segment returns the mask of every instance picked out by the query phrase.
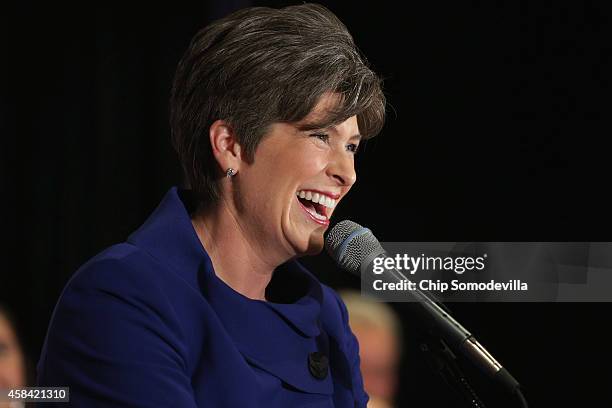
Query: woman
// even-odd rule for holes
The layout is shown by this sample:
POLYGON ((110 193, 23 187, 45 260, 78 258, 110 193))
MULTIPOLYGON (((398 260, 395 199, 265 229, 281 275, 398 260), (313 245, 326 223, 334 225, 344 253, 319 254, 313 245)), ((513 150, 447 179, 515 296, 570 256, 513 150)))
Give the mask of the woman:
POLYGON ((347 310, 337 295, 296 262, 297 257, 320 252, 330 216, 356 180, 353 157, 361 140, 379 133, 384 120, 384 100, 378 77, 365 65, 344 25, 330 11, 318 5, 301 5, 278 10, 263 8, 243 9, 199 31, 178 66, 171 98, 172 141, 183 166, 188 190, 171 189, 151 217, 123 243, 107 249, 84 265, 69 282, 54 312, 38 368, 40 385, 70 386, 71 402, 76 406, 271 407, 363 407, 367 402, 359 369, 358 345, 348 326, 347 310))

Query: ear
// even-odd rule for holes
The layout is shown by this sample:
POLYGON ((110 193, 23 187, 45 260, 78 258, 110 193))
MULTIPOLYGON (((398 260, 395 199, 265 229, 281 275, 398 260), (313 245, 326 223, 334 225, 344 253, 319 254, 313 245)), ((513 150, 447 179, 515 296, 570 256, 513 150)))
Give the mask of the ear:
POLYGON ((240 171, 241 157, 241 148, 237 140, 234 130, 230 124, 222 120, 217 120, 210 126, 209 135, 212 151, 220 167, 222 174, 229 168, 240 171))

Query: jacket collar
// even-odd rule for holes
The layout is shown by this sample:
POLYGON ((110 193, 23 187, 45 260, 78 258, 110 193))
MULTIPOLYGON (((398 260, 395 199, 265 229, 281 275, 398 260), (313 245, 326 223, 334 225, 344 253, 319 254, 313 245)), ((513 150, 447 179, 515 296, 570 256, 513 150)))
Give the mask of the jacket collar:
POLYGON ((196 273, 200 265, 208 256, 201 245, 191 222, 189 207, 188 191, 173 187, 166 194, 158 206, 141 227, 130 235, 127 241, 146 251, 150 255, 165 266, 171 269, 192 285, 197 281, 196 273))

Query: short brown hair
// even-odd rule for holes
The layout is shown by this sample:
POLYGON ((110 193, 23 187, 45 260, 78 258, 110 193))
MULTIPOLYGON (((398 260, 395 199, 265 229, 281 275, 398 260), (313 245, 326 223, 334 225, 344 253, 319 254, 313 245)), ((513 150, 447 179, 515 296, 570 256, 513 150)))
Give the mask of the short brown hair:
POLYGON ((360 132, 365 139, 376 135, 383 127, 385 112, 385 100, 379 77, 371 70, 355 45, 352 37, 342 22, 325 7, 313 3, 277 9, 256 7, 239 10, 207 26, 197 33, 178 65, 172 89, 170 104, 170 121, 173 145, 178 154, 185 174, 187 186, 192 189, 199 199, 211 203, 219 198, 218 181, 222 174, 213 157, 208 134, 211 123, 222 118, 231 125, 248 160, 253 160, 256 148, 270 125, 275 122, 294 123, 306 117, 325 93, 333 92, 339 95, 337 106, 320 122, 310 128, 323 128, 340 123, 356 114, 360 132))

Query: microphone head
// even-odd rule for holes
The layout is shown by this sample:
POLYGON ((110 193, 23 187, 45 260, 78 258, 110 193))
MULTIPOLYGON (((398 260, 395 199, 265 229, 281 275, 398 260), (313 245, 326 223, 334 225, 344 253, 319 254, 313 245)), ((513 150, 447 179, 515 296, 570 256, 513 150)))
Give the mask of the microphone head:
POLYGON ((326 251, 333 260, 342 268, 356 275, 360 275, 362 264, 373 256, 383 254, 384 250, 376 238, 369 229, 349 220, 343 220, 327 231, 325 238, 325 245, 326 251))

